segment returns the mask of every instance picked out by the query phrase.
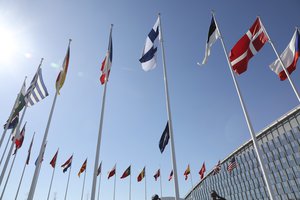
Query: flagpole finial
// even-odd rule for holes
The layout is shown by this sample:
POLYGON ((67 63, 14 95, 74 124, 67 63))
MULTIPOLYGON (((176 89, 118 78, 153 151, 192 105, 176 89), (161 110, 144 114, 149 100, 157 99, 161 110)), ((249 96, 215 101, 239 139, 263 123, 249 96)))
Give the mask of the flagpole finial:
POLYGON ((212 16, 213 15, 215 14, 215 10, 212 9, 211 12, 212 16))
POLYGON ((70 39, 69 37, 69 46, 72 41, 71 37, 70 39))
POLYGON ((114 25, 115 24, 111 24, 111 29, 114 25))

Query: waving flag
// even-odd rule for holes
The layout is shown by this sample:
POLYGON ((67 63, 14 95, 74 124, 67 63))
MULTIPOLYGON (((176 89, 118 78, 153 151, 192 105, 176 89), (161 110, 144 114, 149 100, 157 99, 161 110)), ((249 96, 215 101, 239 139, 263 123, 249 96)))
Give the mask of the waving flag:
POLYGON ((215 175, 219 173, 221 169, 221 164, 219 160, 218 163, 214 168, 213 171, 213 175, 215 175))
MULTIPOLYGON (((290 75, 296 68, 296 65, 299 57, 300 55, 300 42, 299 35, 300 37, 299 31, 297 28, 290 42, 286 48, 283 52, 280 57, 284 65, 284 66, 290 75)), ((276 73, 282 81, 286 79, 287 77, 286 73, 285 72, 282 67, 281 63, 280 63, 279 59, 277 59, 270 65, 270 69, 276 73)))
POLYGON ((87 164, 87 158, 82 165, 78 173, 79 178, 80 176, 80 174, 84 172, 86 170, 87 164))
POLYGON ((56 90, 58 94, 60 94, 60 90, 62 87, 65 81, 68 69, 70 54, 70 44, 71 40, 70 38, 69 43, 66 55, 64 59, 63 65, 61 71, 60 71, 56 80, 56 90))
POLYGON ((158 36, 160 41, 161 37, 159 27, 160 23, 159 18, 158 18, 155 24, 148 35, 142 54, 142 56, 139 60, 141 64, 144 71, 148 71, 154 69, 156 66, 156 56, 157 48, 155 44, 155 42, 158 36))
POLYGON ((138 182, 142 181, 142 180, 145 176, 145 166, 138 176, 137 179, 138 182))
POLYGON ((53 157, 50 162, 50 164, 54 169, 56 165, 57 155, 58 157, 58 151, 60 150, 57 150, 57 151, 53 157))
POLYGON ((131 174, 131 166, 129 166, 124 172, 120 178, 123 179, 127 177, 131 174))
POLYGON ((164 150, 169 141, 169 128, 168 123, 167 123, 162 135, 159 142, 159 147, 162 154, 164 150))
POLYGON ((154 176, 156 182, 157 180, 160 176, 160 169, 158 169, 156 173, 155 172, 154 176))
POLYGON ((259 18, 257 18, 254 23, 244 36, 239 40, 231 50, 230 53, 229 57, 232 67, 233 70, 238 74, 240 74, 246 71, 249 60, 261 49, 268 40, 268 38, 266 34, 259 18))
POLYGON ((203 179, 205 171, 206 171, 205 162, 204 162, 199 172, 199 173, 201 180, 203 179))
MULTIPOLYGON (((11 120, 11 121, 8 126, 8 129, 14 129, 17 125, 19 121, 19 113, 16 113, 18 114, 14 115, 12 119, 11 120)), ((7 121, 3 126, 4 130, 8 122, 8 119, 7 121)))
POLYGON ((218 38, 219 40, 220 35, 216 27, 216 23, 215 22, 214 17, 212 17, 211 23, 209 28, 208 37, 206 45, 205 56, 202 62, 202 66, 204 63, 205 65, 210 54, 210 50, 212 46, 217 40, 218 38))
POLYGON ((31 141, 28 151, 28 155, 26 161, 26 165, 30 164, 29 163, 30 158, 31 154, 31 151, 34 139, 35 134, 34 134, 31 141))
POLYGON ((63 168, 63 173, 65 173, 68 169, 69 168, 70 168, 72 164, 73 154, 65 163, 60 166, 63 168))
POLYGON ((23 127, 18 137, 17 139, 16 137, 15 144, 15 150, 13 154, 13 155, 16 154, 17 150, 20 149, 23 143, 25 134, 25 129, 27 122, 26 122, 23 127))
POLYGON ((97 170, 97 176, 101 174, 102 168, 102 162, 100 162, 100 164, 97 170))
POLYGON ((171 180, 173 177, 173 169, 170 173, 168 180, 168 181, 172 181, 171 180))
POLYGON ((111 67, 112 65, 113 52, 112 37, 112 30, 111 28, 109 39, 109 43, 107 52, 105 57, 102 63, 101 69, 102 73, 101 78, 100 76, 100 81, 102 85, 107 81, 108 81, 109 76, 111 67))
POLYGON ((190 175, 190 165, 188 165, 188 166, 184 173, 185 179, 186 181, 188 178, 189 173, 190 175))
POLYGON ((235 157, 232 157, 228 165, 227 170, 229 172, 231 172, 235 167, 236 169, 237 165, 235 157))
POLYGON ((26 102, 28 106, 32 106, 43 99, 48 96, 48 92, 43 80, 42 75, 42 70, 40 67, 39 69, 33 78, 29 87, 27 90, 25 97, 25 102, 26 102))
POLYGON ((113 168, 108 174, 108 179, 115 175, 116 171, 116 163, 113 168))

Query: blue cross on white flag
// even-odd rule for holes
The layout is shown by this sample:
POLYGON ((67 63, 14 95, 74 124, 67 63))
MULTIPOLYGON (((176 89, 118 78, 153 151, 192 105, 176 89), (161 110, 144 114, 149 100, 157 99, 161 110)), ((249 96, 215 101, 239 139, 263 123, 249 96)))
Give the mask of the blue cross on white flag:
POLYGON ((160 23, 159 18, 158 18, 155 24, 150 32, 147 37, 145 45, 143 50, 142 57, 138 60, 141 62, 143 70, 146 71, 148 71, 154 69, 156 66, 156 58, 157 46, 154 44, 158 36, 160 41, 161 37, 161 34, 159 28, 160 23))

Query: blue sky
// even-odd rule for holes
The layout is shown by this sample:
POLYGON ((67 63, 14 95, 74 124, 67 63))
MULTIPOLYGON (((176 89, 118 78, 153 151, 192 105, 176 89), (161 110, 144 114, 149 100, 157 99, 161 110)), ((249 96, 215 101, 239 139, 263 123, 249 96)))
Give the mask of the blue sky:
MULTIPOLYGON (((174 196, 173 181, 167 181, 171 168, 170 145, 162 155, 158 147, 159 139, 167 121, 160 46, 158 50, 157 69, 147 73, 143 71, 139 62, 146 37, 156 20, 159 11, 162 15, 162 23, 165 46, 171 108, 178 169, 180 196, 184 197, 191 187, 190 182, 184 180, 183 172, 190 163, 194 184, 199 181, 198 172, 205 161, 208 172, 218 162, 250 138, 246 124, 227 64, 220 41, 213 46, 207 65, 200 67, 195 64, 203 59, 212 9, 216 11, 216 17, 228 51, 248 29, 259 14, 279 54, 284 50, 291 38, 300 17, 299 8, 300 2, 296 0, 284 1, 261 1, 255 0, 250 2, 229 0, 225 2, 217 1, 142 1, 134 0, 120 1, 114 0, 101 2, 97 1, 42 1, 32 0, 30 1, 1 1, 0 6, 0 50, 0 91, 2 97, 0 103, 0 122, 5 123, 25 75, 28 76, 27 85, 28 86, 42 57, 45 59, 42 66, 44 80, 50 95, 41 102, 27 109, 25 119, 27 123, 25 140, 18 154, 4 199, 9 199, 16 191, 26 157, 29 144, 34 130, 36 135, 31 162, 26 170, 19 197, 24 200, 28 193, 34 170, 34 161, 37 156, 42 140, 55 91, 55 81, 66 52, 68 39, 72 37, 70 63, 66 81, 57 101, 49 133, 47 147, 34 199, 44 199, 47 195, 52 169, 49 163, 56 150, 60 148, 58 159, 59 167, 74 152, 74 157, 68 195, 68 199, 80 199, 83 177, 78 178, 77 173, 84 160, 88 157, 86 185, 84 197, 90 196, 95 153, 100 116, 103 88, 99 81, 101 64, 107 49, 110 23, 114 23, 113 34, 113 62, 107 92, 100 160, 103 160, 103 173, 101 185, 101 199, 113 199, 113 179, 107 180, 107 172, 117 163, 116 199, 128 198, 129 179, 121 180, 119 178, 128 166, 132 164, 132 200, 144 199, 144 183, 137 183, 136 178, 145 165, 146 168, 148 200, 155 193, 160 193, 159 182, 155 182, 153 176, 157 169, 161 169, 164 196, 174 196)), ((237 78, 243 96, 254 128, 257 132, 299 104, 288 81, 282 82, 267 66, 274 61, 275 55, 270 45, 266 44, 260 52, 249 61, 248 71, 237 78)), ((55 174, 51 197, 56 191, 58 199, 63 199, 68 176, 58 167, 55 174)), ((296 87, 300 88, 299 69, 291 75, 296 87)))

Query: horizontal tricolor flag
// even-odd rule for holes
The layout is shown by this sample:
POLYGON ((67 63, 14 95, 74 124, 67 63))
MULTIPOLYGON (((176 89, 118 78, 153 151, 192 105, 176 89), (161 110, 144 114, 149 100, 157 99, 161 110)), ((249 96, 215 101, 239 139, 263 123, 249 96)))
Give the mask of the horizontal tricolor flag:
MULTIPOLYGON (((296 65, 299 57, 300 55, 300 42, 299 35, 300 37, 299 31, 297 28, 290 42, 286 48, 280 56, 281 61, 283 62, 284 66, 289 74, 290 74, 296 69, 296 65)), ((287 76, 279 59, 277 59, 270 65, 270 69, 276 73, 282 81, 286 79, 288 77, 287 76)))
POLYGON ((72 164, 73 154, 65 163, 60 166, 63 168, 63 173, 65 173, 68 169, 69 168, 70 168, 72 164))
POLYGON ((101 78, 100 76, 100 81, 102 85, 106 82, 107 82, 109 77, 110 71, 112 64, 113 53, 112 36, 112 27, 111 29, 109 39, 109 43, 107 52, 105 57, 102 63, 101 69, 102 73, 101 78))
POLYGON ((84 172, 86 170, 87 164, 87 158, 82 165, 78 173, 79 178, 80 176, 80 174, 84 172))
POLYGON ((138 176, 137 179, 138 182, 142 181, 142 180, 145 176, 145 166, 138 176))

